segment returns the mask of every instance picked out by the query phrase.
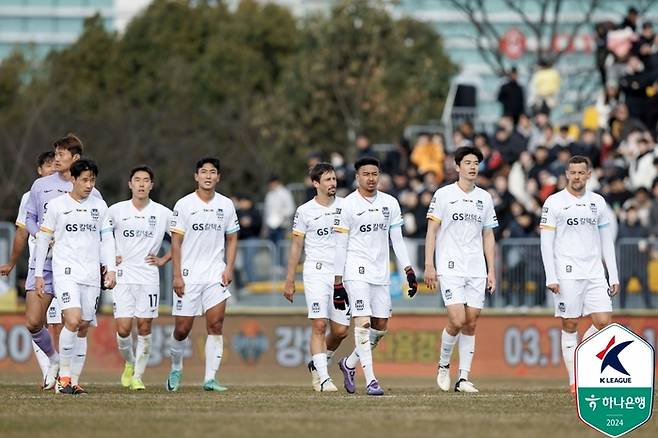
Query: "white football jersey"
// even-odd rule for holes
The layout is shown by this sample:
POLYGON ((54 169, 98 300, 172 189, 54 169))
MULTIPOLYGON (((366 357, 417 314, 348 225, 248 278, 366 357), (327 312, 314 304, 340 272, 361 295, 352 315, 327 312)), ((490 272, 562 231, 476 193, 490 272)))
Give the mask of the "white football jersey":
POLYGON ((112 205, 109 210, 114 227, 114 234, 116 246, 116 255, 122 257, 122 262, 117 268, 116 278, 119 284, 159 285, 159 274, 158 267, 147 263, 144 259, 149 255, 157 255, 162 243, 164 234, 169 232, 169 227, 172 216, 171 210, 154 201, 150 200, 146 207, 141 210, 137 209, 131 200, 127 200, 112 205))
POLYGON ((373 199, 366 199, 357 191, 353 192, 344 199, 337 222, 333 229, 337 232, 348 233, 347 254, 343 279, 347 281, 363 281, 371 284, 382 285, 390 285, 390 270, 389 233, 391 228, 403 226, 403 221, 399 204, 395 198, 385 193, 378 191, 373 199))
POLYGON ((294 217, 292 231, 293 235, 304 236, 304 248, 305 254, 304 269, 305 273, 315 272, 333 274, 336 242, 333 236, 333 228, 338 217, 339 209, 342 205, 343 198, 337 197, 330 206, 323 206, 313 199, 298 207, 294 217))
MULTIPOLYGON (((22 197, 20 203, 17 217, 15 223, 17 227, 25 229, 26 225, 27 217, 27 205, 29 198, 30 193, 28 190, 22 197)), ((28 243, 29 259, 31 262, 34 252, 36 238, 30 234, 28 237, 28 243)))
POLYGON ((491 195, 483 189, 476 187, 469 193, 464 192, 456 182, 438 189, 432 199, 427 214, 427 219, 439 222, 441 226, 436 239, 436 249, 435 253, 437 274, 442 275, 464 277, 486 277, 487 269, 484 254, 482 231, 486 228, 496 228, 498 223, 491 195))
POLYGON ((234 205, 230 199, 216 192, 211 202, 203 202, 194 191, 179 200, 174 207, 170 228, 171 232, 183 235, 181 268, 183 279, 186 284, 208 284, 220 282, 222 274, 225 268, 225 234, 230 234, 238 232, 240 228, 234 205))
MULTIPOLYGON (((103 239, 112 239, 112 222, 109 216, 107 204, 102 199, 92 196, 80 202, 72 198, 69 193, 58 197, 50 201, 40 229, 43 232, 54 234, 54 241, 52 265, 53 269, 54 281, 72 281, 79 284, 95 286, 100 286, 101 242, 101 234, 103 239)), ((37 261, 37 273, 40 265, 44 261, 37 261)))
POLYGON ((553 229, 555 233, 554 246, 554 253, 556 274, 558 279, 583 279, 604 278, 604 272, 599 229, 609 225, 609 220, 606 211, 606 203, 601 195, 588 191, 580 198, 573 195, 565 189, 548 197, 543 206, 540 226, 543 232, 553 229))

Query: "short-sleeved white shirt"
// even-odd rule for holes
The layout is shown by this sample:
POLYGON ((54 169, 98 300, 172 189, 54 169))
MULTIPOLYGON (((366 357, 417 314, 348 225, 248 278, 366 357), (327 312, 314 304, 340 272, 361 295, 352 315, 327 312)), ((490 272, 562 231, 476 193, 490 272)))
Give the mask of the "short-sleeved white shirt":
POLYGON ((235 233, 240 229, 234 205, 230 199, 218 193, 207 203, 200 199, 197 194, 193 192, 182 198, 175 204, 170 227, 170 231, 184 236, 182 245, 181 266, 183 281, 187 284, 210 284, 219 282, 226 266, 225 261, 225 235, 235 233))
POLYGON ((342 206, 343 198, 337 197, 330 206, 324 206, 313 199, 298 207, 294 217, 292 231, 293 235, 303 236, 305 256, 304 265, 304 273, 307 274, 312 272, 334 274, 334 263, 336 242, 332 231, 339 213, 338 209, 342 206))
POLYGON ((389 234, 391 228, 403 226, 403 221, 399 204, 395 198, 385 193, 378 191, 372 199, 367 199, 358 192, 354 191, 344 199, 337 222, 333 229, 337 232, 348 233, 347 254, 343 280, 348 281, 361 281, 377 285, 390 285, 390 269, 389 234))
POLYGON ((609 220, 606 211, 606 203, 601 195, 588 191, 580 198, 573 195, 565 189, 548 197, 543 205, 540 226, 543 232, 555 232, 554 247, 554 253, 556 274, 558 279, 583 279, 604 278, 604 272, 599 229, 609 225, 609 220))
POLYGON ((432 199, 427 214, 427 219, 439 222, 441 226, 436 239, 436 263, 438 275, 465 277, 486 277, 487 271, 483 245, 482 229, 498 227, 498 223, 491 195, 483 189, 476 187, 469 193, 464 192, 456 183, 452 183, 437 190, 432 199))
MULTIPOLYGON (((50 201, 43 221, 40 227, 41 232, 54 234, 54 241, 52 265, 55 284, 59 281, 70 281, 80 284, 94 286, 100 286, 101 242, 101 235, 105 238, 112 238, 112 224, 106 203, 102 199, 91 196, 80 202, 72 198, 69 193, 58 197, 50 201)), ((43 261, 37 261, 37 274, 39 270, 39 263, 43 269, 43 261)))
POLYGON ((159 285, 159 272, 157 266, 149 265, 144 259, 149 255, 157 255, 162 243, 164 235, 169 229, 172 216, 172 211, 158 203, 151 200, 142 210, 137 209, 131 200, 126 200, 112 205, 108 210, 113 223, 116 249, 116 255, 122 258, 121 264, 117 268, 117 284, 159 285))

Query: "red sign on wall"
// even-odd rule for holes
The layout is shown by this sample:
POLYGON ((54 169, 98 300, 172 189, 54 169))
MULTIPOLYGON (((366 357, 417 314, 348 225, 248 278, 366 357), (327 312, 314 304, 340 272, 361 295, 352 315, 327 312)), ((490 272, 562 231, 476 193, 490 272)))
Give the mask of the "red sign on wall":
POLYGON ((506 56, 511 59, 520 59, 524 54, 527 47, 527 43, 525 35, 519 30, 515 28, 510 28, 504 33, 499 42, 499 50, 506 56))

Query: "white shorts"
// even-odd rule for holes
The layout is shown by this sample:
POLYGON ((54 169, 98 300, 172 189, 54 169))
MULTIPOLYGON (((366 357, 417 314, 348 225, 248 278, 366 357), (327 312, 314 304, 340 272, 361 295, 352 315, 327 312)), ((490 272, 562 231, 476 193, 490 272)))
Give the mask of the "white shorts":
POLYGON ((54 296, 47 311, 46 320, 48 324, 62 324, 62 314, 58 299, 54 296))
POLYGON ((303 277, 305 298, 308 310, 308 319, 329 319, 332 321, 345 326, 349 326, 351 316, 349 307, 344 310, 339 310, 334 307, 333 302, 334 278, 334 274, 305 274, 303 277))
POLYGON ((612 312, 612 304, 610 296, 608 294, 608 285, 605 279, 602 278, 598 279, 589 279, 575 280, 567 279, 559 280, 560 293, 554 294, 555 316, 563 318, 577 318, 595 313, 604 312, 612 312))
POLYGON ((159 285, 153 285, 123 284, 117 284, 112 291, 113 303, 113 310, 114 318, 138 318, 149 319, 158 317, 159 299, 159 285))
POLYGON ((350 280, 352 281, 345 281, 344 285, 348 293, 352 317, 369 316, 388 319, 392 313, 392 309, 390 291, 389 285, 376 285, 361 281, 350 280))
POLYGON ((172 315, 177 316, 198 316, 203 314, 209 309, 228 299, 231 295, 227 287, 222 286, 220 283, 214 283, 210 284, 186 284, 183 297, 178 297, 173 291, 173 304, 172 315))
POLYGON ((95 315, 99 303, 100 293, 100 286, 94 286, 81 284, 71 281, 58 281, 55 285, 55 289, 56 297, 60 304, 62 311, 72 308, 80 308, 82 321, 95 321, 95 315))
POLYGON ((443 275, 439 277, 439 282, 442 296, 445 306, 457 304, 465 304, 469 307, 480 309, 484 307, 486 284, 486 277, 469 277, 447 276, 443 275))

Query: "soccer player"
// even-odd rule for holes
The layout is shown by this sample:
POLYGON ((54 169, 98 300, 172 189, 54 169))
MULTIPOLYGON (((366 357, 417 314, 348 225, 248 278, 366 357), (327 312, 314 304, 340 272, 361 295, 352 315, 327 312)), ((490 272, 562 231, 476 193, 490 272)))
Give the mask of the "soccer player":
POLYGON ((454 346, 459 341, 459 374, 454 391, 472 393, 479 392, 468 378, 475 349, 475 333, 477 320, 484 305, 486 291, 493 293, 496 287, 495 268, 495 241, 493 230, 498 224, 490 194, 475 185, 483 155, 476 147, 459 147, 455 152, 455 159, 458 181, 437 190, 432 199, 427 213, 428 225, 425 244, 425 281, 430 290, 439 286, 448 315, 448 322, 442 333, 442 338, 437 380, 440 389, 447 392, 450 388, 450 378, 449 365, 454 346), (436 268, 434 259, 436 253, 436 268))
MULTIPOLYGON (((84 148, 82 143, 73 133, 57 140, 53 144, 55 155, 55 173, 36 180, 31 187, 26 209, 26 222, 25 227, 31 236, 36 236, 50 201, 72 190, 71 165, 81 157, 84 148)), ((50 366, 42 389, 51 389, 55 386, 58 367, 58 354, 53 345, 49 332, 44 328, 46 311, 50 314, 59 314, 49 309, 54 295, 52 280, 52 269, 49 251, 44 269, 45 294, 32 293, 35 289, 35 279, 34 256, 30 262, 30 267, 26 281, 26 325, 32 336, 34 341, 39 347, 50 359, 50 366)), ((87 327, 83 326, 79 331, 73 363, 72 372, 75 379, 79 377, 78 370, 82 369, 86 356, 87 345, 86 338, 87 327)), ((91 195, 101 198, 100 193, 94 188, 91 195)))
MULTIPOLYGON (((27 243, 29 253, 29 261, 33 256, 35 238, 28 233, 26 229, 26 207, 30 192, 28 191, 22 196, 15 225, 16 229, 10 259, 8 263, 0 266, 0 276, 8 276, 15 266, 27 243)), ((49 308, 46 321, 47 325, 52 328, 53 333, 54 343, 56 345, 58 341, 59 333, 61 330, 61 313, 56 299, 53 299, 49 308)), ((54 151, 48 151, 39 155, 37 162, 37 173, 39 177, 48 176, 55 172, 54 163, 54 151)), ((42 351, 34 341, 32 341, 34 353, 42 373, 43 380, 45 381, 50 363, 48 356, 42 351)))
POLYGON ((335 221, 338 217, 343 199, 336 196, 336 176, 334 167, 328 163, 319 163, 310 169, 309 175, 316 190, 316 196, 298 208, 294 217, 292 242, 289 255, 287 276, 283 296, 292 303, 295 290, 295 271, 300 259, 303 247, 305 254, 303 276, 305 297, 312 328, 310 344, 312 360, 308 365, 312 375, 312 385, 314 390, 320 392, 333 392, 338 391, 328 373, 328 364, 335 351, 346 336, 350 325, 349 307, 342 303, 336 308, 333 304, 333 294, 335 243, 332 229, 335 221), (330 331, 327 335, 327 320, 330 320, 330 331))
POLYGON ((546 277, 547 288, 554 294, 555 316, 562 319, 562 329, 561 344, 563 359, 568 372, 571 393, 575 395, 574 364, 575 348, 578 342, 577 335, 578 324, 581 317, 590 316, 592 324, 585 334, 585 338, 611 323, 612 315, 611 297, 618 293, 620 289, 613 236, 610 227, 604 199, 599 195, 587 190, 587 183, 591 175, 591 165, 588 158, 576 155, 568 161, 566 172, 567 184, 566 188, 548 197, 543 205, 541 223, 541 251, 546 277), (602 258, 610 279, 606 280, 602 258))
POLYGON ((170 352, 173 364, 165 386, 168 391, 178 391, 181 383, 185 342, 192 328, 195 316, 205 313, 206 326, 208 334, 205 345, 205 375, 203 387, 205 391, 224 391, 228 389, 219 384, 215 377, 223 354, 223 324, 227 299, 231 296, 228 287, 232 281, 237 248, 237 233, 240 227, 232 200, 214 191, 220 180, 220 161, 215 158, 203 158, 197 162, 194 177, 197 184, 196 191, 180 199, 175 205, 171 224, 174 301, 172 313, 175 317, 175 328, 172 334, 170 352))
POLYGON ((409 287, 409 296, 413 297, 417 290, 417 282, 402 235, 403 221, 399 204, 395 198, 377 190, 380 173, 379 161, 371 157, 364 157, 355 162, 357 189, 344 199, 338 219, 334 228, 336 232, 336 243, 334 293, 334 306, 339 309, 344 301, 348 301, 355 324, 355 349, 350 356, 342 359, 339 364, 344 376, 344 387, 348 393, 355 393, 355 367, 360 361, 366 379, 368 395, 378 396, 385 394, 374 375, 372 350, 386 333, 388 319, 391 315, 389 259, 389 238, 400 266, 404 267, 409 287))
POLYGON ((72 373, 72 362, 77 341, 77 333, 80 328, 87 328, 94 319, 100 296, 101 273, 99 267, 103 266, 105 270, 105 287, 112 289, 116 282, 115 251, 112 225, 107 206, 104 200, 91 196, 99 170, 92 160, 81 159, 74 162, 70 169, 73 185, 71 192, 50 201, 38 234, 35 252, 35 281, 36 293, 41 297, 45 295, 46 282, 44 276, 47 257, 53 238, 56 243, 53 248, 52 263, 53 281, 56 285, 55 290, 62 309, 64 324, 59 340, 60 362, 58 388, 57 392, 63 394, 85 394, 86 390, 79 386, 77 381, 72 381, 72 377, 77 379, 82 370, 76 375, 72 373))
POLYGON ((162 257, 157 256, 165 234, 169 232, 172 211, 149 198, 154 182, 154 172, 147 166, 139 166, 131 169, 128 185, 132 193, 132 199, 113 204, 108 211, 112 221, 116 245, 117 263, 117 286, 112 290, 114 317, 116 321, 118 348, 125 360, 124 370, 121 377, 122 385, 133 390, 145 390, 142 377, 149 358, 151 346, 151 321, 158 316, 159 280, 158 268, 168 262, 171 257, 170 251, 162 257), (137 344, 134 352, 132 342, 132 321, 136 318, 138 331, 137 344))

